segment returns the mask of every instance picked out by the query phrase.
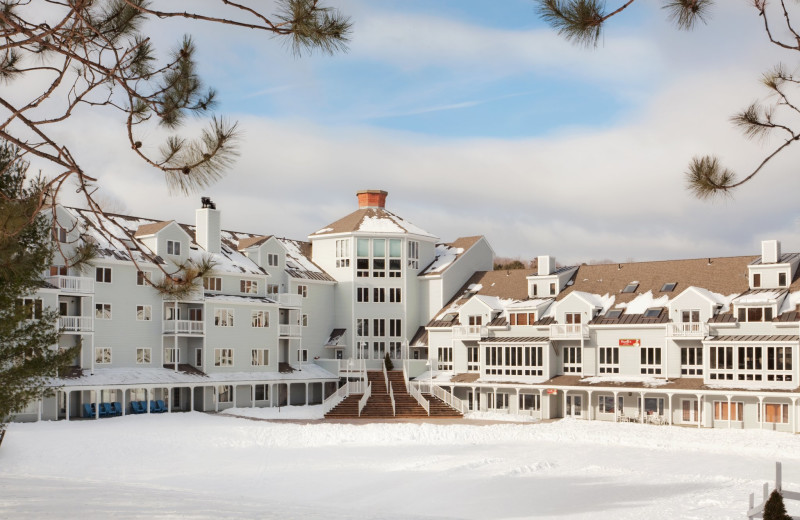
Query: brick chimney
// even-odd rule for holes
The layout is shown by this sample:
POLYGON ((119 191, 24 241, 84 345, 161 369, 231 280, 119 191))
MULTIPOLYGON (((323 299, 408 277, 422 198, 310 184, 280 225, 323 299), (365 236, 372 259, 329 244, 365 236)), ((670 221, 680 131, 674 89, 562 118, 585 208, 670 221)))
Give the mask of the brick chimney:
POLYGON ((388 194, 386 191, 378 190, 362 190, 357 193, 359 204, 359 208, 385 208, 385 201, 388 194))

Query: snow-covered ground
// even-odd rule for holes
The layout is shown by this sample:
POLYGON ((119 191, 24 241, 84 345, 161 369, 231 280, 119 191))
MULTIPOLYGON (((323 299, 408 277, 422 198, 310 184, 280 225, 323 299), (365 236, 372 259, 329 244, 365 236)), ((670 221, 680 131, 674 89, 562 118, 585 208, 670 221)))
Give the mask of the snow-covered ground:
MULTIPOLYGON (((784 461, 784 488, 800 491, 800 436, 757 430, 733 431, 566 420, 545 424, 446 425, 421 423, 305 424, 256 421, 220 414, 183 413, 55 423, 12 424, 0 449, 0 518, 143 518, 392 519, 423 518, 738 519, 743 519, 749 493, 759 491, 764 481, 774 479, 774 460, 784 461)), ((789 512, 798 514, 794 503, 789 512)))

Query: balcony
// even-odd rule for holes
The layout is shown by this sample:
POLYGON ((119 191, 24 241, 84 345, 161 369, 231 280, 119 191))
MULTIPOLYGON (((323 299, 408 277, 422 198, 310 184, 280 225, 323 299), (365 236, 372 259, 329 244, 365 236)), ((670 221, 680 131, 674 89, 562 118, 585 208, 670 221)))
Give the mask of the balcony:
POLYGON ((478 340, 488 336, 488 331, 487 327, 478 325, 469 325, 465 326, 454 326, 452 329, 452 337, 456 340, 478 340))
POLYGON ((279 335, 286 337, 301 337, 302 333, 302 327, 299 325, 279 324, 279 335))
POLYGON ((708 335, 708 327, 706 323, 692 322, 687 322, 685 323, 673 323, 669 324, 667 331, 668 336, 675 338, 703 338, 708 335))
POLYGON ((92 332, 93 328, 93 322, 92 317, 76 316, 59 316, 59 328, 62 333, 79 332, 77 333, 88 332, 92 332))
POLYGON ((279 305, 285 307, 301 307, 303 298, 301 294, 281 293, 269 295, 267 296, 274 298, 278 301, 279 305))
POLYGON ((581 324, 555 324, 550 326, 550 335, 551 339, 589 339, 589 328, 581 324))
POLYGON ((167 333, 191 335, 204 335, 204 321, 182 320, 163 320, 163 333, 167 333))
POLYGON ((94 292, 94 280, 88 277, 66 276, 55 276, 47 278, 47 281, 62 291, 68 293, 81 293, 86 294, 94 292))

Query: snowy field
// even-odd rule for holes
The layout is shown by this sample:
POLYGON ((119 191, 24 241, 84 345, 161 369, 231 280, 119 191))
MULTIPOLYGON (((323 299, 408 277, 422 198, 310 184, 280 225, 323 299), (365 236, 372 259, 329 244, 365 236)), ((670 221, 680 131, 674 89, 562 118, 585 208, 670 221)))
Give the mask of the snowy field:
MULTIPOLYGON (((425 518, 688 519, 743 519, 749 493, 760 491, 763 481, 774 479, 774 460, 784 461, 784 488, 800 491, 800 436, 764 431, 732 431, 565 420, 546 424, 447 425, 412 423, 337 424, 327 423, 305 424, 257 421, 220 414, 185 413, 52 423, 12 424, 0 449, 0 518, 112 518, 421 519, 425 518)), ((304 418, 309 412, 284 408, 281 417, 304 418)))

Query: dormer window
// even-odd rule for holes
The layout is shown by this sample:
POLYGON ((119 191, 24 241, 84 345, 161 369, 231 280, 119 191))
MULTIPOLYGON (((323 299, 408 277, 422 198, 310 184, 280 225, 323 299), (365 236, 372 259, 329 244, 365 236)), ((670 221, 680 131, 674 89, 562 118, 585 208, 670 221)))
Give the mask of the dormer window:
POLYGON ((678 283, 675 282, 671 282, 669 283, 665 283, 662 287, 660 291, 661 292, 673 292, 678 283))
POLYGON ((181 254, 181 245, 179 241, 167 240, 167 254, 172 255, 176 255, 176 256, 181 254))
POLYGON ((738 310, 738 322, 758 322, 771 321, 773 316, 772 307, 740 307, 738 310))
POLYGON ((619 318, 622 314, 622 310, 618 309, 613 309, 609 311, 605 314, 605 318, 614 319, 615 319, 619 318))
POLYGON ((753 288, 757 288, 761 287, 761 274, 757 273, 753 275, 753 288))
POLYGON ((638 287, 639 283, 638 281, 633 281, 635 282, 630 282, 622 291, 622 293, 631 293, 635 292, 638 287))
POLYGON ((532 325, 535 323, 536 319, 535 313, 519 312, 509 313, 509 324, 513 326, 514 325, 532 325))
POLYGON ((657 318, 661 313, 662 309, 660 308, 650 308, 645 311, 644 316, 646 318, 657 318))
POLYGON ((787 285, 787 276, 785 272, 782 272, 778 274, 778 286, 781 287, 786 287, 787 285))
POLYGON ((556 293, 556 285, 555 283, 551 283, 550 286, 550 295, 555 295, 556 293))
POLYGON ((532 296, 537 296, 538 294, 538 285, 536 284, 532 284, 532 296))

